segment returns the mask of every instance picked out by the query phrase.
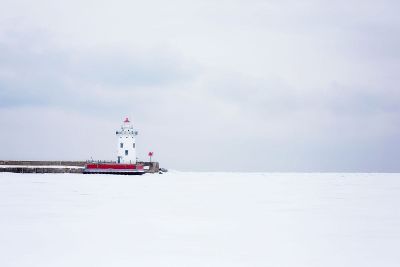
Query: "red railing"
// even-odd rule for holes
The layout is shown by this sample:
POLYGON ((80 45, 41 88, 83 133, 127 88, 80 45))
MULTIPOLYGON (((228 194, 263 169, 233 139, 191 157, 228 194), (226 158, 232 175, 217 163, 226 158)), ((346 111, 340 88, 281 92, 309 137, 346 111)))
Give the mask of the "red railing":
POLYGON ((86 169, 115 169, 124 170, 128 169, 135 170, 143 170, 143 165, 129 164, 119 164, 101 163, 95 164, 97 163, 91 163, 93 164, 88 164, 86 165, 86 169))

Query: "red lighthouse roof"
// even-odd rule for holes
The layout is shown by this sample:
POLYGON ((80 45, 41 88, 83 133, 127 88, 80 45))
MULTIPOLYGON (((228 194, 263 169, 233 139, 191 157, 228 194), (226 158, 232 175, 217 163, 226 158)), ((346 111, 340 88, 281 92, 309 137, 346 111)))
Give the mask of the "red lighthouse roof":
POLYGON ((124 121, 125 123, 129 123, 130 122, 127 116, 124 121))

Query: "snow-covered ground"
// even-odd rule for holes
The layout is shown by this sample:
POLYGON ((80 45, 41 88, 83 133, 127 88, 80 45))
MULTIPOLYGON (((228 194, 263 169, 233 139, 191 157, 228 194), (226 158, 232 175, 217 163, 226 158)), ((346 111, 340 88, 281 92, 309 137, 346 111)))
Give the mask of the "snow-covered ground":
POLYGON ((86 175, 74 174, 22 174, 0 173, 0 267, 20 266, 69 266, 247 266, 325 266, 386 266, 400 266, 400 174, 273 174, 251 173, 197 173, 172 172, 165 174, 148 174, 141 176, 86 175))

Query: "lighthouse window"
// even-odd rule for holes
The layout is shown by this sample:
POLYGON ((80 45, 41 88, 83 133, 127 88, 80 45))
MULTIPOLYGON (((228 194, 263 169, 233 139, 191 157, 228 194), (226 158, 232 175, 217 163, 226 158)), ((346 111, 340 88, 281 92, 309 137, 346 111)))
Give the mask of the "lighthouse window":
POLYGON ((128 150, 125 150, 125 156, 129 155, 128 154, 128 150))
POLYGON ((135 143, 133 143, 133 148, 135 148, 135 143))
POLYGON ((123 148, 123 143, 120 143, 120 148, 123 148))

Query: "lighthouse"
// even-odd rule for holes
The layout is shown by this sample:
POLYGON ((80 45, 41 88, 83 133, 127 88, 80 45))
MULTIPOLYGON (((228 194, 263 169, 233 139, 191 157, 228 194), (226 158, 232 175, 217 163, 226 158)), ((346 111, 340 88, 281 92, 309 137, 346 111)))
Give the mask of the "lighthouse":
POLYGON ((135 138, 138 134, 138 131, 133 128, 133 124, 130 122, 128 118, 126 118, 123 123, 120 130, 117 130, 116 133, 118 141, 118 146, 117 163, 127 163, 136 164, 136 143, 135 138))
MULTIPOLYGON (((118 149, 117 150, 117 163, 113 162, 90 162, 86 164, 83 173, 86 174, 113 174, 136 175, 141 175, 145 173, 144 164, 136 161, 136 136, 138 135, 138 131, 133 128, 133 124, 132 124, 127 117, 123 122, 123 123, 120 129, 116 131, 118 149)), ((158 164, 157 167, 155 171, 158 171, 158 164)), ((149 173, 149 167, 147 171, 149 173)))

